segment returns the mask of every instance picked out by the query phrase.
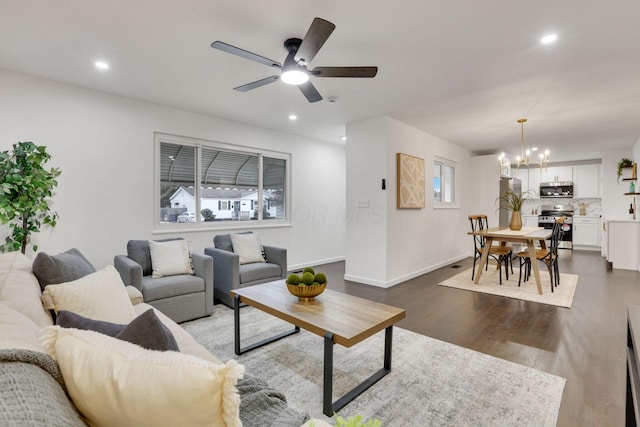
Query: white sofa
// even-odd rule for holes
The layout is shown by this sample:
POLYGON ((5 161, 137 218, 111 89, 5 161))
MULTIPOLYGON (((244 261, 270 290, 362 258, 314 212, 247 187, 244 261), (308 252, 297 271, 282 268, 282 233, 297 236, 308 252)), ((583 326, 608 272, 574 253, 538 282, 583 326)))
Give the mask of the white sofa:
MULTIPOLYGON (((82 418, 66 395, 62 386, 63 382, 55 362, 44 355, 45 350, 39 341, 40 330, 53 324, 52 317, 42 306, 40 285, 31 271, 31 262, 25 255, 15 252, 0 255, 0 425, 32 425, 63 426, 84 425, 82 418)), ((182 328, 162 313, 154 309, 158 317, 172 332, 181 351, 218 364, 222 362, 197 342, 182 328)), ((136 315, 140 314, 153 307, 142 302, 141 295, 135 290, 128 289, 136 315)), ((327 425, 321 421, 314 420, 316 426, 327 425)))

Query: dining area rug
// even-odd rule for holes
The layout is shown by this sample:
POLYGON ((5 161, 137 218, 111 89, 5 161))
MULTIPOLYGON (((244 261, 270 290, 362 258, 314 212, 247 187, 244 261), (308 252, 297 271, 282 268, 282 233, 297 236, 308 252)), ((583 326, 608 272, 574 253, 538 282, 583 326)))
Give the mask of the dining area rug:
POLYGON ((514 267, 513 274, 509 274, 509 280, 505 278, 504 269, 502 273, 502 286, 499 282, 499 271, 494 264, 489 264, 488 270, 484 271, 478 284, 474 284, 471 278, 473 269, 468 269, 454 276, 439 283, 439 285, 471 291, 484 293, 551 305, 570 308, 572 304, 579 276, 574 274, 560 273, 560 285, 555 288, 553 293, 551 292, 549 275, 544 266, 540 268, 540 276, 543 295, 538 294, 536 283, 532 272, 528 282, 522 281, 518 287, 519 269, 514 267))

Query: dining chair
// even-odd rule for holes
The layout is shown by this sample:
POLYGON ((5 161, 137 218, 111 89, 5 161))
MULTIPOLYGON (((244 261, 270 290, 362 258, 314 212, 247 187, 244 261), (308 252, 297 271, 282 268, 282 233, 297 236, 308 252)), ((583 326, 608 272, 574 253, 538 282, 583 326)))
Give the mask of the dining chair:
MULTIPOLYGON (((536 249, 536 260, 544 262, 549 272, 551 285, 551 292, 554 292, 554 288, 560 285, 560 275, 558 265, 558 249, 564 233, 563 226, 565 221, 565 217, 561 217, 555 220, 553 227, 549 247, 545 249, 536 249)), ((531 261, 527 250, 516 253, 516 257, 520 259, 520 268, 518 285, 520 287, 524 271, 524 282, 528 281, 531 273, 531 261)))
MULTIPOLYGON (((499 283, 502 284, 502 265, 504 262, 506 280, 508 280, 509 274, 509 268, 511 268, 511 274, 513 271, 511 262, 512 256, 512 250, 510 246, 496 245, 492 245, 489 249, 489 255, 498 263, 497 268, 500 270, 499 275, 499 283)), ((474 280, 475 270, 477 260, 481 257, 486 241, 485 237, 481 235, 473 235, 474 247, 474 256, 472 272, 472 280, 474 280)), ((472 231, 481 231, 489 228, 487 216, 483 214, 477 214, 475 215, 469 215, 468 218, 470 222, 472 231)), ((484 268, 488 270, 488 261, 484 268)))

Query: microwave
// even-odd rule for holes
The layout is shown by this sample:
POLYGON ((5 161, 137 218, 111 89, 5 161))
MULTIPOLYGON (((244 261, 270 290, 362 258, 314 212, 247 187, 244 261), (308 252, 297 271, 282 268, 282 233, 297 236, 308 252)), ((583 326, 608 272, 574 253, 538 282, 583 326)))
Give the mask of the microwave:
POLYGON ((540 183, 540 198, 573 198, 574 194, 574 186, 573 182, 550 182, 546 183, 540 183))

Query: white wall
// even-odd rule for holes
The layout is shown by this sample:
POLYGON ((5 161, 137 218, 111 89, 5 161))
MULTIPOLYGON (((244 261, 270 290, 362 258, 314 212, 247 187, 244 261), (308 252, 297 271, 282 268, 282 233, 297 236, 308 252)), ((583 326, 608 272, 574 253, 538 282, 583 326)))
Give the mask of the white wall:
POLYGON ((345 279, 385 287, 387 274, 387 192, 395 192, 390 181, 391 175, 387 170, 387 118, 376 118, 349 125, 346 132, 347 137, 346 148, 346 193, 347 221, 345 251, 346 256, 345 279), (381 190, 382 179, 387 180, 386 190, 381 190))
POLYGON ((602 215, 604 220, 628 219, 628 214, 629 204, 633 202, 633 197, 623 195, 628 191, 629 181, 623 181, 617 182, 617 164, 623 158, 633 158, 630 150, 616 150, 604 152, 602 158, 602 180, 603 184, 602 205, 602 215))
POLYGON ((470 176, 469 165, 470 155, 468 151, 390 118, 384 117, 351 124, 347 128, 347 207, 361 213, 347 222, 347 237, 346 248, 347 258, 345 279, 352 280, 383 287, 388 287, 469 256, 469 244, 467 216, 470 176), (422 209, 396 209, 396 154, 399 152, 425 159, 426 208, 422 209), (433 190, 432 167, 435 155, 457 163, 456 193, 459 204, 455 209, 435 209, 433 203, 433 190), (369 201, 369 208, 357 208, 358 201, 369 201), (381 189, 382 178, 386 179, 386 190, 381 189))
MULTIPOLYGON (((46 146, 52 157, 51 166, 61 167, 62 173, 54 199, 54 208, 60 215, 58 226, 33 237, 42 251, 54 254, 76 246, 99 268, 111 263, 115 254, 124 253, 128 239, 150 239, 169 236, 152 234, 155 208, 153 199, 153 132, 161 132, 292 153, 292 210, 291 227, 259 229, 264 243, 287 247, 289 267, 333 261, 344 258, 345 213, 345 152, 344 147, 201 115, 12 73, 0 70, 0 115, 2 122, 0 129, 0 150, 7 150, 17 141, 29 141, 46 146)), ((191 240, 194 251, 200 252, 211 243, 216 231, 175 233, 191 240)))

